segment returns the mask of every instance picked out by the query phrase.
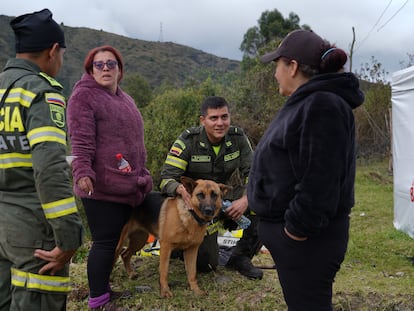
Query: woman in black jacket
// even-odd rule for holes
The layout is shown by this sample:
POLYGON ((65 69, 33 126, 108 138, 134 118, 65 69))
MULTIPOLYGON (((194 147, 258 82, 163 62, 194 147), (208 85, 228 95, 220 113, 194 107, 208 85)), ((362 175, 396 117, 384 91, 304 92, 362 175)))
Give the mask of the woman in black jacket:
POLYGON ((320 37, 312 31, 297 30, 289 33, 276 50, 263 56, 261 60, 265 63, 274 61, 276 65, 275 77, 279 84, 279 94, 290 97, 272 122, 255 150, 253 165, 249 175, 248 194, 249 205, 259 218, 259 237, 270 252, 275 262, 286 303, 289 311, 332 310, 332 284, 346 253, 349 230, 349 214, 354 202, 355 157, 355 129, 353 109, 361 105, 364 98, 354 74, 342 72, 347 59, 346 53, 320 37))

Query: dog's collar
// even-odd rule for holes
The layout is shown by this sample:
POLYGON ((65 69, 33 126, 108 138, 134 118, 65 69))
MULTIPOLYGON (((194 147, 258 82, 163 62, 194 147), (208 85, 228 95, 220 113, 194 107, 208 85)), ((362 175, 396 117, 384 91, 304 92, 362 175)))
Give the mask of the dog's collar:
POLYGON ((202 226, 209 223, 211 221, 206 221, 202 219, 196 214, 194 210, 189 210, 190 213, 200 226, 202 226))

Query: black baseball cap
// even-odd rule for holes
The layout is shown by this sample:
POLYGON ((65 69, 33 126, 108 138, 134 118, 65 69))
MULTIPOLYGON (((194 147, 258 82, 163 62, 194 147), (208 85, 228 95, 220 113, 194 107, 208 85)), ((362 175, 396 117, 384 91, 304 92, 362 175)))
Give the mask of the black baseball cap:
POLYGON ((63 29, 53 20, 51 11, 47 9, 43 9, 43 10, 19 16, 14 19, 9 23, 15 34, 15 45, 16 53, 35 52, 41 51, 51 47, 53 44, 58 43, 61 48, 66 48, 63 29))
POLYGON ((296 60, 298 63, 318 67, 321 61, 321 57, 326 47, 326 41, 312 31, 308 30, 296 30, 289 33, 282 41, 276 50, 273 51, 264 55, 260 58, 261 62, 266 63, 273 61, 275 61, 281 57, 285 57, 292 60, 296 60))

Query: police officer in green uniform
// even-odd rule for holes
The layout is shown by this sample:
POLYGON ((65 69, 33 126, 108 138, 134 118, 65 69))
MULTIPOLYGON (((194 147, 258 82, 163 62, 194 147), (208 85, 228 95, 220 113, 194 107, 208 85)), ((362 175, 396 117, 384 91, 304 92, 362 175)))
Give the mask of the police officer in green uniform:
MULTIPOLYGON (((235 269, 248 278, 261 279, 263 275, 263 271, 252 265, 251 258, 257 253, 261 246, 257 236, 256 219, 249 211, 247 197, 243 191, 247 183, 252 157, 252 148, 246 136, 241 128, 230 126, 230 116, 228 104, 223 97, 211 96, 204 101, 201 107, 200 126, 187 129, 177 138, 170 149, 165 161, 161 174, 161 192, 170 196, 181 195, 187 206, 191 206, 190 195, 179 182, 180 176, 187 176, 194 179, 209 179, 219 183, 230 184, 230 180, 234 180, 235 175, 239 177, 241 187, 237 187, 225 198, 231 200, 232 204, 226 211, 227 217, 236 220, 245 214, 252 220, 251 226, 243 231, 243 235, 236 245, 228 262, 227 266, 235 269)), ((217 268, 219 253, 217 241, 219 223, 217 221, 207 227, 207 233, 198 253, 197 264, 198 271, 208 272, 217 268)), ((228 229, 236 229, 231 224, 228 229)))
POLYGON ((61 67, 65 50, 64 34, 60 27, 52 18, 52 14, 48 9, 20 16, 12 20, 10 24, 15 33, 16 45, 16 57, 9 60, 0 76, 0 310, 35 310, 44 311, 65 310, 67 294, 70 290, 69 261, 82 241, 82 225, 72 191, 69 166, 66 160, 66 144, 65 99, 62 95, 62 86, 54 79, 61 67))

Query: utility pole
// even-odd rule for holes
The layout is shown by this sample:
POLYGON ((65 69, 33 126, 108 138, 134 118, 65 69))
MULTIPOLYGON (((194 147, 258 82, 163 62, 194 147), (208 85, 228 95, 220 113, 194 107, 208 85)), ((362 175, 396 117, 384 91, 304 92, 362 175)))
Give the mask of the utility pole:
POLYGON ((162 42, 163 42, 163 25, 161 21, 160 25, 160 29, 159 40, 157 41, 162 42))
POLYGON ((353 37, 350 50, 349 59, 349 72, 352 72, 352 68, 353 56, 355 40, 355 29, 356 28, 352 27, 353 37))

